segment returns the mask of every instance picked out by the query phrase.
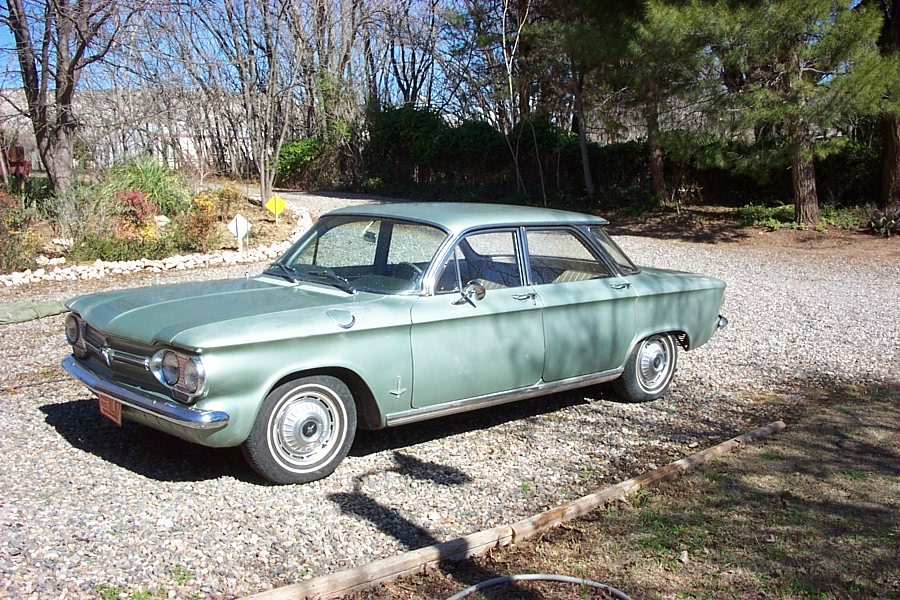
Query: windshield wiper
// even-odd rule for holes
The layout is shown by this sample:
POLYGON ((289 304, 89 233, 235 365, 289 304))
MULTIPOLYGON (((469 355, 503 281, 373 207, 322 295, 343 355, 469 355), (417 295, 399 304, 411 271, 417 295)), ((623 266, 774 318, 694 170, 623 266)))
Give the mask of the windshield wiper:
POLYGON ((309 271, 306 271, 305 274, 319 279, 323 279, 323 282, 338 288, 350 294, 355 294, 356 292, 355 288, 350 284, 348 280, 327 270, 313 270, 309 271))
POLYGON ((292 283, 296 283, 299 278, 296 269, 290 266, 284 264, 279 261, 277 261, 270 264, 265 271, 267 273, 284 278, 292 283))

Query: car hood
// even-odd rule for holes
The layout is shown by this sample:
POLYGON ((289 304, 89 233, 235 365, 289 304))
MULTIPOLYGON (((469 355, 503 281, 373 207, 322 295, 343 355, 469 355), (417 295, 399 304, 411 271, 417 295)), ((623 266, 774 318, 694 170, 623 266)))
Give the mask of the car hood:
POLYGON ((211 281, 131 289, 86 295, 69 300, 66 305, 93 327, 109 335, 151 344, 166 343, 197 349, 309 335, 316 322, 328 322, 331 328, 380 296, 364 293, 348 294, 340 290, 313 284, 288 284, 265 277, 211 281))

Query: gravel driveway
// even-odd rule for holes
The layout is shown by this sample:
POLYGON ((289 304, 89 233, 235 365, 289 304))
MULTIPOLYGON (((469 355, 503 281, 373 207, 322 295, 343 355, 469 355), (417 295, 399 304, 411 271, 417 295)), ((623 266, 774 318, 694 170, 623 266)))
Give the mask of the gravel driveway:
MULTIPOLYGON (((62 315, 0 328, 0 597, 73 598, 109 596, 229 598, 249 594, 522 518, 655 467, 773 419, 781 403, 841 383, 864 385, 898 380, 897 285, 900 261, 847 258, 832 252, 789 252, 732 245, 703 245, 625 237, 618 240, 638 263, 700 272, 724 279, 728 285, 723 312, 732 323, 704 347, 680 355, 675 382, 663 400, 641 405, 617 404, 605 388, 593 388, 378 432, 360 432, 349 456, 331 477, 305 486, 266 486, 244 463, 239 449, 205 449, 131 423, 119 428, 100 416, 91 393, 65 376, 58 363, 66 353, 62 315)), ((188 280, 243 276, 247 266, 0 289, 0 304, 24 298, 60 300, 86 291, 188 280)), ((352 200, 319 196, 288 195, 285 199, 304 205, 315 215, 352 200)))

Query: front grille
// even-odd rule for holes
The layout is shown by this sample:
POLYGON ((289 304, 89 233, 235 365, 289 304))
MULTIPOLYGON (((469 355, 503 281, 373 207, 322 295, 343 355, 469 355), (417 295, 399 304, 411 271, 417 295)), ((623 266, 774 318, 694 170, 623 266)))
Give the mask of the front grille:
POLYGON ((135 345, 107 338, 98 330, 87 324, 84 336, 89 354, 115 370, 121 370, 116 368, 116 364, 148 371, 149 359, 149 354, 141 352, 142 349, 135 345))
POLYGON ((93 355, 105 361, 105 359, 102 355, 102 349, 106 344, 105 339, 101 333, 90 325, 87 325, 85 329, 84 336, 88 351, 93 355))

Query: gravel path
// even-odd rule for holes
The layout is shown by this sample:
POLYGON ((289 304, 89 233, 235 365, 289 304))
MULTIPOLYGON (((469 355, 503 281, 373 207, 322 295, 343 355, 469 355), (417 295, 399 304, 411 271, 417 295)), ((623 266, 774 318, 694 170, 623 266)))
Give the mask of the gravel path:
MULTIPOLYGON (((34 598, 161 597, 231 598, 275 587, 519 519, 659 465, 771 420, 784 402, 801 399, 816 389, 843 384, 866 385, 897 381, 899 341, 897 311, 898 260, 848 259, 828 253, 748 249, 733 245, 698 245, 628 237, 618 239, 638 263, 707 273, 724 279, 729 286, 723 311, 732 324, 702 348, 680 355, 676 380, 665 398, 642 406, 613 403, 605 389, 589 389, 379 432, 360 432, 350 455, 330 478, 304 486, 268 487, 245 466, 239 450, 201 448, 130 423, 118 428, 101 417, 90 394, 64 375, 58 363, 66 353, 62 316, 0 327, 0 585, 0 597, 34 598)), ((241 266, 0 289, 0 304, 25 298, 58 300, 88 291, 258 272, 263 265, 241 266)), ((289 194, 286 199, 304 205, 316 216, 336 206, 365 200, 289 194)))

